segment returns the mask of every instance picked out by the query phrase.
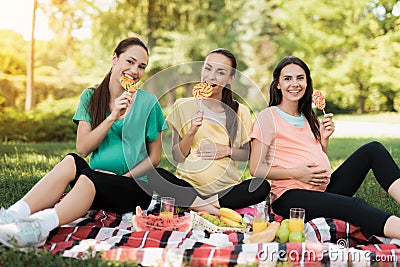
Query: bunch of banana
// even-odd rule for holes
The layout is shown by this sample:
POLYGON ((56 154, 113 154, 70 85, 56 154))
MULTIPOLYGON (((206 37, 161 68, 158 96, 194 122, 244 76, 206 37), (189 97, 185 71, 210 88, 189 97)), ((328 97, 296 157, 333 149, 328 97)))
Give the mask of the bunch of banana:
POLYGON ((219 213, 220 211, 220 220, 225 223, 231 227, 239 228, 243 228, 246 227, 246 223, 244 222, 242 217, 240 214, 233 210, 228 208, 220 208, 219 213))

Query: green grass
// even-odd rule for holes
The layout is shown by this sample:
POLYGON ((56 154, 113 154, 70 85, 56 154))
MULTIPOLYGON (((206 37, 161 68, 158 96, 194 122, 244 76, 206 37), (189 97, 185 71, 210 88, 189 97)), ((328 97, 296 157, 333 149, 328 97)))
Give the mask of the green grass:
MULTIPOLYGON (((371 138, 332 138, 329 145, 329 157, 331 162, 332 170, 334 170, 353 152, 362 145, 373 140, 377 140, 384 144, 393 157, 396 163, 400 164, 400 139, 394 138, 375 139, 371 138)), ((399 204, 390 197, 380 186, 376 181, 371 171, 360 188, 355 195, 364 199, 371 204, 386 211, 393 213, 398 216, 400 215, 399 204)))
MULTIPOLYGON (((4 143, 0 144, 0 206, 7 207, 19 199, 43 176, 56 164, 61 160, 64 155, 75 150, 75 146, 74 142, 49 142, 47 143, 4 143)), ((33 253, 21 253, 11 249, 3 249, 0 249, 0 266, 115 266, 138 266, 133 263, 123 263, 101 260, 97 257, 85 260, 78 260, 54 256, 43 250, 39 250, 37 256, 33 253)), ((373 205, 377 207, 393 213, 399 216, 398 204, 384 191, 379 186, 370 172, 357 194, 373 205)), ((330 143, 329 152, 333 170, 339 166, 345 159, 361 145, 374 139, 369 138, 332 138, 330 143)), ((388 148, 396 162, 400 162, 400 139, 393 139, 388 138, 377 140, 381 142, 388 148)), ((159 166, 172 170, 173 166, 164 158, 159 166)), ((246 174, 248 177, 248 170, 246 174)))

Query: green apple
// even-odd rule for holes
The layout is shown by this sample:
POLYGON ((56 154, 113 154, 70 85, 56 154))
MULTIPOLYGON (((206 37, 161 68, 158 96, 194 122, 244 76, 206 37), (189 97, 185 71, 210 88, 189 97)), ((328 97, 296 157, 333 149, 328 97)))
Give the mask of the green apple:
POLYGON ((277 242, 282 243, 288 242, 289 238, 289 233, 290 235, 289 229, 285 227, 280 227, 277 232, 276 235, 276 240, 277 242))
POLYGON ((303 242, 304 233, 299 231, 293 231, 295 232, 291 232, 289 236, 289 241, 292 242, 303 242))
POLYGON ((281 221, 281 226, 279 227, 285 228, 289 228, 289 219, 285 219, 281 221))

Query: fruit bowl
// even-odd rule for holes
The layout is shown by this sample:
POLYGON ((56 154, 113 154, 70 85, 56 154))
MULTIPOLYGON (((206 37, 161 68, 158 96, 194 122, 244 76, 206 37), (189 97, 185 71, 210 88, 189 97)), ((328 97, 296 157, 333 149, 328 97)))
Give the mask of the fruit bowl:
POLYGON ((195 212, 194 211, 190 211, 190 213, 193 217, 192 226, 195 227, 197 226, 202 228, 210 232, 215 233, 221 233, 231 231, 235 232, 248 233, 250 229, 246 228, 242 228, 226 227, 220 227, 215 225, 209 221, 203 218, 195 212))

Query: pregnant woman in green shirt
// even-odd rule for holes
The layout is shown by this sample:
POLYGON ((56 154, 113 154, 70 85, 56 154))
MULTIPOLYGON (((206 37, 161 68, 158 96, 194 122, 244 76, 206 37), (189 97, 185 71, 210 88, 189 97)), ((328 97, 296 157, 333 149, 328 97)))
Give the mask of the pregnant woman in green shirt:
POLYGON ((166 127, 161 108, 155 96, 140 89, 133 92, 125 91, 120 82, 122 76, 136 83, 141 79, 148 63, 148 49, 140 39, 132 37, 123 40, 117 45, 112 57, 112 68, 99 85, 83 90, 73 121, 78 125, 77 132, 76 149, 81 156, 70 152, 21 199, 7 209, 0 209, 0 243, 12 247, 42 246, 51 230, 61 225, 71 222, 85 214, 90 209, 101 209, 118 213, 130 212, 138 205, 145 209, 151 201, 151 196, 144 191, 148 171, 159 164, 161 153, 161 133, 166 127), (69 184, 72 188, 65 197, 55 206, 69 184), (90 165, 83 159, 90 154, 90 165))

